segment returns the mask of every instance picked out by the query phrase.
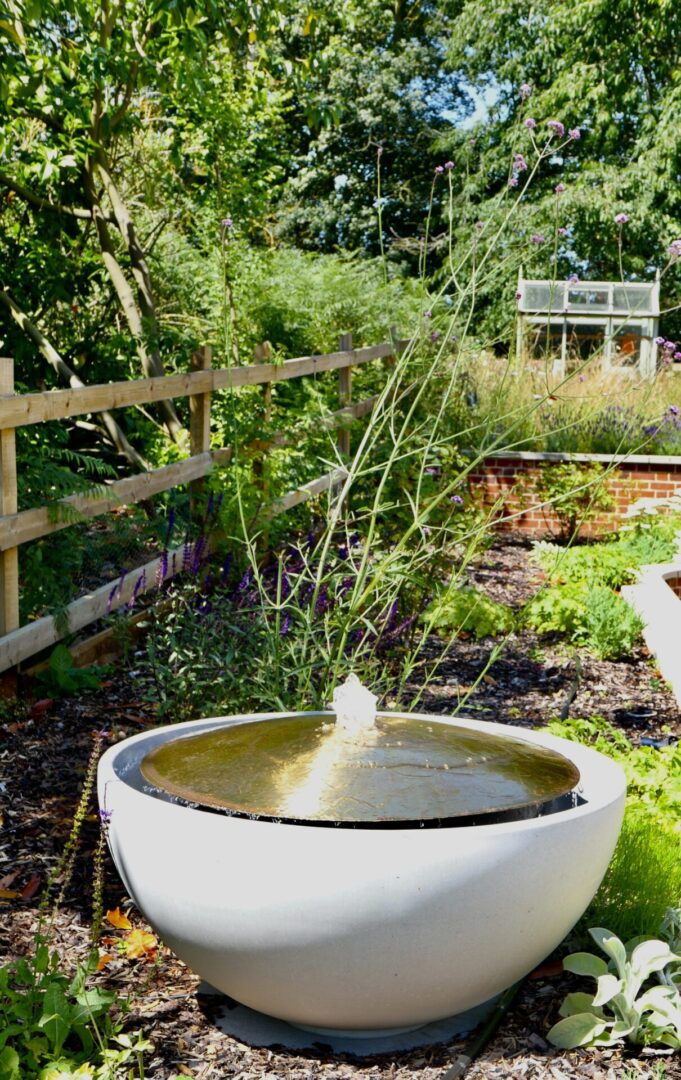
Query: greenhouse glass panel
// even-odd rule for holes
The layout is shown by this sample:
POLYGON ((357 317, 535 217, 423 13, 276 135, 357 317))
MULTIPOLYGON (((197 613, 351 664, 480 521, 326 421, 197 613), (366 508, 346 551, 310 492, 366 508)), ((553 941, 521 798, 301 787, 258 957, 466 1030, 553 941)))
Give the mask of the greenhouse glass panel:
POLYGON ((561 322, 551 324, 533 324, 529 329, 527 340, 528 352, 531 359, 545 361, 560 358, 562 350, 563 327, 561 322))
POLYGON ((654 302, 654 293, 652 287, 645 285, 615 285, 613 291, 613 310, 623 310, 639 315, 646 315, 653 312, 654 302))
POLYGON ((610 290, 608 286, 601 287, 591 286, 572 286, 568 292, 568 308, 572 310, 576 309, 592 311, 608 311, 610 307, 610 290))
POLYGON ((612 339, 610 361, 612 366, 623 367, 634 367, 638 365, 641 356, 642 328, 636 325, 628 325, 617 330, 612 339))
POLYGON ((579 367, 594 356, 604 354, 606 341, 606 322, 600 323, 574 322, 568 321, 566 325, 567 371, 569 372, 579 367))
POLYGON ((548 282, 527 282, 523 284, 520 306, 523 311, 536 311, 545 312, 561 310, 564 302, 564 287, 562 283, 559 284, 548 282))

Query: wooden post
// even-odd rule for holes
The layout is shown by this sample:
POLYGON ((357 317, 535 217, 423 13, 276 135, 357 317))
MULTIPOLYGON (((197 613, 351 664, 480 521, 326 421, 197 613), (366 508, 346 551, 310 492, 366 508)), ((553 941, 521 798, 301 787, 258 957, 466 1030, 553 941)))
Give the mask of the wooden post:
MULTIPOLYGON (((189 397, 190 420, 190 450, 192 455, 209 452, 210 446, 211 392, 193 395, 189 397)), ((202 512, 201 503, 205 482, 203 477, 191 482, 189 486, 191 515, 194 520, 200 518, 202 512)), ((191 371, 209 370, 212 365, 212 349, 207 345, 193 352, 191 359, 191 371)))
MULTIPOLYGON (((343 408, 351 403, 352 393, 352 366, 339 369, 339 399, 340 407, 343 408)), ((338 434, 337 444, 340 454, 347 456, 350 452, 350 431, 342 428, 338 434)), ((352 334, 343 334, 340 340, 340 351, 351 351, 353 346, 352 334)))
MULTIPOLYGON (((254 459, 253 471, 256 482, 260 488, 262 504, 268 504, 270 496, 270 489, 265 467, 265 458, 267 450, 263 449, 261 453, 254 459)), ((272 383, 262 383, 263 403, 263 423, 266 429, 270 424, 272 413, 272 383)), ((272 347, 268 340, 255 347, 254 353, 255 363, 260 364, 268 363, 271 359, 272 347)), ((269 533, 266 527, 262 534, 263 548, 267 549, 269 542, 269 533)), ((267 442, 266 436, 262 441, 267 442)))
MULTIPOLYGON (((18 548, 14 547, 0 553, 0 635, 5 635, 19 627, 19 593, 18 548)), ((4 516, 17 513, 17 487, 15 429, 11 428, 0 431, 0 514, 4 516)), ((14 362, 12 358, 1 358, 0 363, 0 395, 9 396, 14 394, 14 362)))

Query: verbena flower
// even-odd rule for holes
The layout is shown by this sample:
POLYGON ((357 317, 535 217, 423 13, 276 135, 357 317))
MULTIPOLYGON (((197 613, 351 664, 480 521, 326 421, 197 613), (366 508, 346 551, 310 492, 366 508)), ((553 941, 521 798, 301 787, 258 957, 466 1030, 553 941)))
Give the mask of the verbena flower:
POLYGON ((565 192, 566 188, 566 187, 563 183, 559 183, 555 186, 554 190, 556 194, 561 194, 565 192))
POLYGON ((540 233, 535 233, 530 238, 530 242, 537 245, 543 244, 545 241, 545 236, 540 233))
POLYGON ((629 220, 629 216, 625 213, 621 212, 615 215, 614 220, 616 224, 621 225, 626 224, 629 220))
POLYGON ((578 128, 571 128, 568 133, 570 139, 576 141, 581 138, 581 130, 578 128))
POLYGON ((517 187, 519 182, 517 176, 512 176, 509 180, 507 185, 511 188, 517 187))
POLYGON ((522 292, 518 291, 515 293, 515 297, 516 301, 518 301, 522 299, 522 292))
POLYGON ((444 165, 444 169, 450 171, 455 168, 454 167, 454 163, 450 160, 451 161, 446 161, 444 165))
POLYGON ((435 167, 435 174, 440 175, 444 173, 444 167, 441 165, 439 165, 435 167))
POLYGON ((462 506, 464 502, 463 498, 459 495, 455 494, 456 495, 451 496, 450 500, 454 505, 462 506))
POLYGON ((563 123, 557 120, 548 120, 547 125, 552 131, 561 137, 565 134, 565 128, 563 123))
POLYGON ((535 119, 529 116, 524 122, 524 126, 529 130, 533 130, 536 128, 537 124, 535 119))
POLYGON ((519 92, 522 100, 526 100, 530 97, 532 93, 532 89, 531 85, 527 83, 523 83, 519 88, 519 92))
POLYGON ((519 172, 526 171, 528 167, 525 157, 520 153, 516 153, 514 159, 514 171, 519 172))
POLYGON ((109 823, 113 814, 113 810, 99 809, 99 815, 100 821, 105 825, 109 823))
POLYGON ((424 318, 428 319, 432 318, 432 310, 429 309, 424 312, 424 318))
POLYGON ((563 237, 567 235, 569 230, 565 227, 559 227, 557 231, 559 236, 563 237))
POLYGON ((224 229, 227 230, 231 229, 233 226, 233 219, 229 216, 225 216, 227 217, 223 218, 221 224, 224 229))
POLYGON ((430 335, 430 337, 431 341, 436 342, 440 339, 442 333, 438 330, 433 330, 430 335))
POLYGON ((579 278, 577 274, 573 274, 569 276, 568 281, 571 284, 576 284, 579 282, 579 278))
POLYGON ((680 415, 679 414, 679 407, 673 404, 668 407, 668 411, 671 415, 676 416, 680 415))
POLYGON ((659 336, 654 339, 656 345, 660 346, 664 345, 665 341, 665 339, 661 336, 659 336))
POLYGON ((681 254, 681 239, 676 239, 669 244, 668 252, 670 259, 674 260, 678 259, 681 254))

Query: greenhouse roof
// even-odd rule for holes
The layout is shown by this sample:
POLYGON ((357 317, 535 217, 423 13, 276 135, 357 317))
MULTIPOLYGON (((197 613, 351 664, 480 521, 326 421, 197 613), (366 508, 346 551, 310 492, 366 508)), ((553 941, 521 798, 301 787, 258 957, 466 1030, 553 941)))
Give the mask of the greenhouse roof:
POLYGON ((524 279, 520 277, 518 287, 518 309, 521 313, 549 315, 554 313, 588 317, 597 313, 602 314, 623 315, 629 318, 653 318, 659 316, 659 285, 657 281, 647 283, 643 282, 559 281, 524 279))

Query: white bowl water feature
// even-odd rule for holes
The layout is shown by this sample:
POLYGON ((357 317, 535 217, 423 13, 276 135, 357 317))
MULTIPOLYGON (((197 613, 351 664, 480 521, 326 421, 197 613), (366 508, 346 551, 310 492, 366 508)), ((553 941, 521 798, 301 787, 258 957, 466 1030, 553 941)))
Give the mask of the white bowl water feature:
POLYGON ((109 813, 109 845, 127 891, 158 934, 188 966, 217 989, 249 1007, 308 1030, 368 1037, 408 1030, 465 1011, 492 998, 538 965, 562 940, 586 908, 607 869, 621 826, 625 795, 625 776, 615 763, 591 749, 545 734, 494 724, 431 716, 409 717, 432 726, 451 725, 464 733, 481 733, 492 742, 498 736, 561 755, 580 771, 577 789, 528 817, 455 819, 438 827, 393 821, 335 828, 331 822, 284 821, 232 814, 178 800, 150 785, 139 770, 144 757, 178 738, 226 729, 280 721, 302 721, 311 714, 257 714, 188 722, 140 734, 111 747, 99 762, 99 804, 109 813))

